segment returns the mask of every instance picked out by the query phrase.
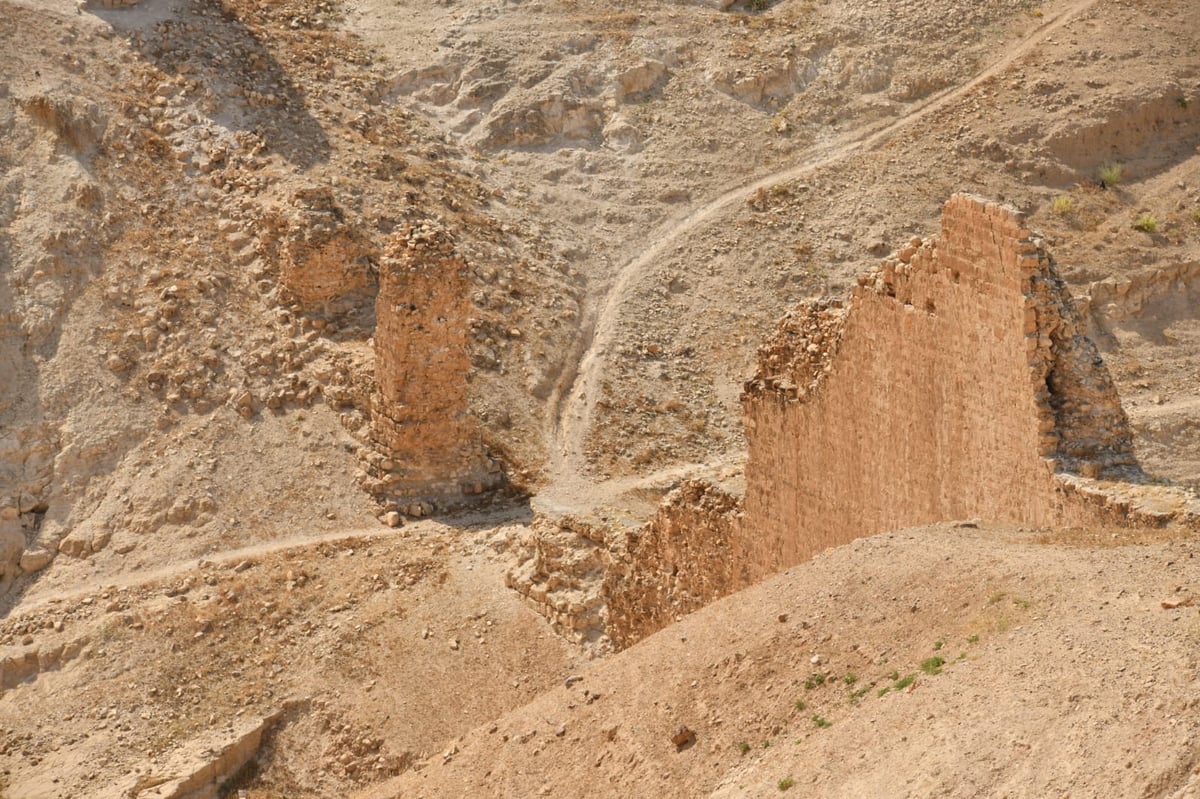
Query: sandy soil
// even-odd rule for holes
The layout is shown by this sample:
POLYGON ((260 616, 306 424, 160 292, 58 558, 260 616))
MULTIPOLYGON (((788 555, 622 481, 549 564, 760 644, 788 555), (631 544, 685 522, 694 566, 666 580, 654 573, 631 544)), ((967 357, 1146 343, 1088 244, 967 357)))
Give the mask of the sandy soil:
POLYGON ((473 410, 515 487, 536 509, 640 519, 684 475, 736 481, 744 455, 739 394, 756 349, 780 313, 803 297, 842 292, 858 272, 913 236, 934 232, 941 203, 955 190, 982 193, 1028 210, 1081 301, 1134 425, 1143 466, 1163 479, 1200 487, 1200 304, 1200 64, 1193 53, 1200 22, 1188 0, 959 3, 779 0, 760 12, 714 2, 416 0, 146 0, 126 10, 58 0, 0 0, 0 561, 0 797, 168 796, 225 751, 252 750, 229 789, 254 796, 775 795, 789 779, 803 795, 1198 795, 1195 708, 1197 626, 1195 541, 1129 541, 1119 532, 938 527, 862 541, 708 608, 619 655, 599 659, 561 639, 503 583, 530 507, 502 496, 473 515, 385 528, 376 519, 387 507, 363 491, 373 315, 363 293, 314 309, 292 304, 278 286, 281 239, 304 191, 333 188, 345 227, 375 247, 403 225, 434 217, 453 230, 473 271, 473 410), (681 752, 669 740, 680 724, 698 736, 681 752), (932 656, 947 660, 937 675, 919 669, 932 656))

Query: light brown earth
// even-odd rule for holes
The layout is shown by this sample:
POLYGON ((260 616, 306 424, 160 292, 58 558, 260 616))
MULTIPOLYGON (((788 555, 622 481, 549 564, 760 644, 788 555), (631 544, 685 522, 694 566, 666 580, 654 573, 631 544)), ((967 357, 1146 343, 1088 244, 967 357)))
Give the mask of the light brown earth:
MULTIPOLYGON (((1200 17, 1189 0, 961 3, 780 0, 761 12, 712 2, 307 0, 143 0, 124 9, 67 0, 0 0, 0 731, 0 797, 168 797, 203 788, 214 762, 241 769, 222 790, 255 796, 775 795, 789 776, 800 796, 1200 796, 1195 708, 1200 602, 1194 533, 936 526, 857 541, 707 607, 616 655, 595 638, 576 645, 505 584, 532 548, 530 509, 635 526, 681 478, 701 475, 738 488, 746 447, 739 394, 778 316, 802 298, 843 293, 882 256, 936 230, 943 201, 962 190, 1016 205, 1042 234, 1116 383, 1144 470, 1163 481, 1200 488, 1200 56, 1200 17), (381 412, 377 352, 400 344, 377 336, 379 271, 421 228, 448 232, 464 265, 467 359, 465 398, 419 434, 465 453, 437 491, 420 489, 404 455, 371 431, 381 412), (682 723, 697 742, 678 753, 669 738, 682 723), (917 681, 879 697, 893 671, 917 681), (1123 171, 1116 185, 1097 185, 1107 164, 1123 171), (920 662, 945 656, 941 674, 922 674, 920 662)), ((570 547, 552 556, 585 594, 595 576, 570 547)))

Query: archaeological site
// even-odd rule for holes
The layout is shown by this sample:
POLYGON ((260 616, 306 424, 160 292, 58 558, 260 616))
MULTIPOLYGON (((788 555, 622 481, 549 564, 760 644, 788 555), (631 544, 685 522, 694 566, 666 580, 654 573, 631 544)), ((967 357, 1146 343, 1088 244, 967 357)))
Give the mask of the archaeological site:
POLYGON ((406 799, 410 797, 1200 797, 1200 49, 1200 9, 1193 0, 648 0, 0 0, 0 799, 406 799))

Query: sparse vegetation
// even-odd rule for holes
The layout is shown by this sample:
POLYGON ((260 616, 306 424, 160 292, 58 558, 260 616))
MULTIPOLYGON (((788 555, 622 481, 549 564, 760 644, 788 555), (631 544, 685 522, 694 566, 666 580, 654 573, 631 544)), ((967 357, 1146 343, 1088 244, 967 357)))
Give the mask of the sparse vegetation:
POLYGON ((779 791, 786 791, 795 785, 793 777, 789 775, 778 782, 777 787, 779 791))
POLYGON ((920 669, 925 673, 931 675, 939 674, 945 663, 945 659, 936 655, 921 662, 920 669))
POLYGON ((1099 171, 1099 178, 1105 185, 1112 186, 1116 186, 1121 182, 1123 175, 1123 170, 1121 165, 1116 163, 1109 163, 1102 166, 1099 171))
POLYGON ((935 651, 941 650, 945 643, 944 639, 939 639, 934 642, 933 647, 935 651))
POLYGON ((853 685, 857 682, 858 678, 857 674, 853 672, 849 672, 842 678, 844 683, 847 685, 853 685))
POLYGON ((1058 216, 1064 216, 1069 214, 1073 211, 1074 207, 1073 199, 1069 196, 1065 195, 1059 195, 1054 198, 1051 203, 1051 209, 1052 213, 1058 216))
POLYGON ((743 740, 737 743, 737 747, 740 753, 743 755, 747 754, 752 749, 748 741, 743 740))
POLYGON ((816 727, 821 728, 825 728, 830 727, 832 723, 827 720, 823 717, 815 713, 811 718, 811 719, 816 727))
POLYGON ((968 644, 975 644, 980 640, 980 636, 977 634, 973 634, 968 636, 966 640, 968 644))
POLYGON ((803 700, 797 699, 794 705, 797 711, 801 711, 805 710, 806 704, 803 700))
POLYGON ((892 688, 896 691, 902 690, 910 686, 916 680, 916 674, 912 673, 896 681, 892 688))
POLYGON ((822 673, 815 673, 805 680, 804 686, 806 690, 811 690, 824 684, 826 680, 826 674, 822 673))
POLYGON ((1158 223, 1155 217, 1151 214, 1147 213, 1143 213, 1138 216, 1133 223, 1133 227, 1138 230, 1147 233, 1155 233, 1158 229, 1158 223))

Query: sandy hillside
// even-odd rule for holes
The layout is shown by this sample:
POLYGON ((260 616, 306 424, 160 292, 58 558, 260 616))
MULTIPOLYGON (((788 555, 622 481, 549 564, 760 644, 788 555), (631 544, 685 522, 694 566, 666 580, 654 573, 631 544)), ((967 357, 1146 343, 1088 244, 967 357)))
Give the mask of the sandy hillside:
POLYGON ((655 0, 633 7, 608 0, 0 0, 0 797, 389 796, 673 795, 834 795, 1188 796, 1200 794, 1194 724, 1200 596, 1191 533, 940 525, 858 541, 706 608, 621 653, 602 633, 602 603, 604 529, 636 530, 685 477, 709 477, 736 494, 744 487, 743 385, 778 317, 804 298, 842 296, 879 259, 935 232, 944 200, 965 191, 1010 204, 1041 234, 1117 387, 1149 483, 1200 488, 1200 58, 1200 20, 1191 1, 936 2, 655 0), (461 449, 476 471, 446 474, 438 492, 415 482, 411 444, 461 449), (670 737, 684 724, 697 738, 678 752, 670 737), (424 263, 426 303, 407 293, 424 263))
POLYGON ((1200 788, 1196 717, 1198 611, 1196 541, 1132 541, 1120 533, 1040 533, 1024 530, 950 523, 859 540, 697 612, 528 704, 459 738, 453 752, 363 796, 776 796, 792 783, 801 796, 1193 796, 1200 788), (671 740, 681 725, 695 733, 694 742, 678 748, 671 740))

